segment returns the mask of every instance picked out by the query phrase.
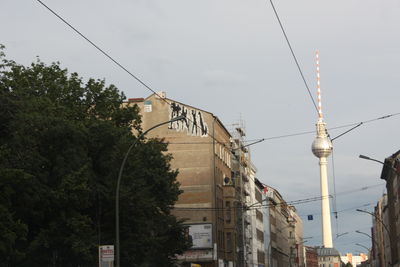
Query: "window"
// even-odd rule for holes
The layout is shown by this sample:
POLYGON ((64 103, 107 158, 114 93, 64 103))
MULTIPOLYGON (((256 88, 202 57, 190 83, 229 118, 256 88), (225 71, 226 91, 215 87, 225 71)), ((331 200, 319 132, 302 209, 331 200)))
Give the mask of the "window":
POLYGON ((255 193, 255 198, 258 202, 262 202, 262 196, 261 192, 259 192, 256 188, 255 193))
POLYGON ((261 212, 258 210, 256 210, 256 217, 259 221, 263 222, 263 216, 262 212, 261 212))
POLYGON ((229 253, 233 252, 233 245, 232 234, 231 232, 227 232, 226 235, 227 248, 227 252, 229 253))
POLYGON ((257 239, 262 242, 264 242, 264 234, 261 230, 257 229, 256 228, 257 239))
POLYGON ((229 223, 230 223, 231 219, 231 203, 230 201, 226 201, 225 205, 226 209, 226 222, 229 223))
POLYGON ((262 263, 263 265, 265 262, 265 253, 263 251, 259 250, 257 250, 257 257, 258 263, 262 263))

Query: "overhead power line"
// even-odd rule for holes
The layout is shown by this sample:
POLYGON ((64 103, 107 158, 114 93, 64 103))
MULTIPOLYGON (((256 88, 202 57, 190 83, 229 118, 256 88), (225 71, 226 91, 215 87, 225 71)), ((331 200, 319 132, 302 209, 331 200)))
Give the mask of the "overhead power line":
POLYGON ((122 69, 138 82, 144 86, 146 88, 155 94, 159 96, 154 90, 137 76, 130 71, 121 64, 110 55, 97 45, 93 42, 81 32, 53 10, 48 6, 40 0, 35 0, 38 2, 58 18, 74 31, 83 38, 95 48, 119 67, 122 69))
POLYGON ((285 30, 282 23, 277 11, 272 1, 273 0, 270 0, 270 3, 272 7, 279 24, 286 41, 290 50, 292 56, 303 81, 306 88, 313 104, 318 114, 318 109, 314 99, 312 95, 306 80, 304 76, 299 63, 293 49, 285 30))
MULTIPOLYGON (((280 135, 267 137, 256 139, 245 140, 243 141, 244 143, 253 142, 257 143, 270 140, 279 139, 298 136, 303 135, 311 134, 315 134, 315 130, 311 131, 305 131, 296 133, 280 135)), ((351 127, 353 126, 364 125, 372 122, 389 118, 400 115, 400 112, 399 112, 391 114, 372 119, 360 122, 352 123, 334 127, 328 128, 328 130, 334 130, 338 129, 351 127)), ((213 142, 169 142, 169 144, 210 144, 213 142)), ((248 146, 252 144, 248 144, 244 146, 248 146)), ((224 143, 228 143, 230 142, 226 142, 224 143)), ((334 138, 335 139, 338 137, 334 138)))
MULTIPOLYGON (((151 92, 158 96, 169 105, 171 104, 166 99, 162 97, 153 89, 146 83, 136 75, 131 72, 108 53, 106 52, 92 41, 80 31, 43 2, 40 0, 35 0, 48 10, 70 28, 85 40, 92 46, 101 53, 108 58, 121 69, 151 92)), ((272 1, 270 0, 271 5, 277 18, 280 25, 283 33, 290 49, 299 71, 303 79, 305 85, 313 102, 314 106, 318 113, 318 109, 313 98, 296 57, 286 33, 284 29, 276 9, 272 1)), ((328 128, 330 130, 349 127, 361 124, 365 124, 370 122, 395 116, 400 114, 400 112, 397 113, 386 115, 378 118, 356 123, 349 124, 336 127, 328 128)), ((271 140, 302 135, 314 133, 316 131, 308 131, 304 132, 270 137, 257 139, 253 141, 260 142, 271 140)), ((218 141, 215 137, 209 134, 215 141, 223 145, 225 142, 218 141)), ((190 118, 185 118, 190 121, 190 118)), ((251 140, 246 141, 250 142, 251 140)), ((207 142, 203 142, 204 144, 207 142)), ((200 128, 199 126, 196 127, 200 128)))
MULTIPOLYGON (((38 2, 64 23, 65 24, 81 37, 85 40, 93 47, 109 59, 120 68, 130 76, 154 94, 156 95, 162 100, 169 105, 171 105, 171 104, 168 100, 161 96, 153 89, 146 83, 136 75, 131 72, 108 53, 106 52, 96 44, 92 41, 80 31, 60 15, 57 13, 43 2, 40 0, 35 0, 38 2)), ((209 136, 218 143, 224 145, 224 142, 222 142, 216 139, 212 134, 208 133, 209 136)), ((194 122, 188 117, 184 118, 190 122, 194 122)), ((197 128, 201 130, 201 128, 199 125, 195 124, 197 128)))
MULTIPOLYGON (((193 211, 197 210, 212 211, 220 211, 238 209, 246 209, 250 210, 281 206, 293 206, 312 202, 319 201, 326 198, 332 198, 332 196, 331 195, 324 197, 320 196, 310 197, 294 200, 274 204, 266 203, 255 203, 248 206, 248 207, 244 206, 240 206, 227 208, 221 207, 220 208, 206 207, 200 208, 202 207, 174 207, 174 210, 181 211, 193 211)), ((337 193, 337 195, 342 195, 352 193, 359 191, 364 191, 378 186, 382 186, 384 184, 378 184, 374 185, 366 186, 360 188, 337 193)), ((364 205, 352 208, 354 210, 357 208, 363 207, 371 204, 364 204, 364 205)), ((348 209, 338 211, 338 213, 346 211, 348 209)), ((299 216, 304 216, 303 214, 299 216)))

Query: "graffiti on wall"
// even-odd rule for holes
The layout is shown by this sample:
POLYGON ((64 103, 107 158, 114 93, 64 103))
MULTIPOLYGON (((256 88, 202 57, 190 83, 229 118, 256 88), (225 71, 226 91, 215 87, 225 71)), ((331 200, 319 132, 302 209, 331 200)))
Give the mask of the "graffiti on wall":
POLYGON ((169 125, 169 129, 174 129, 177 131, 182 132, 186 131, 188 135, 206 137, 204 136, 208 136, 208 127, 204 119, 201 111, 185 107, 186 106, 174 102, 170 104, 170 119, 183 115, 185 119, 179 121, 171 122, 169 125))

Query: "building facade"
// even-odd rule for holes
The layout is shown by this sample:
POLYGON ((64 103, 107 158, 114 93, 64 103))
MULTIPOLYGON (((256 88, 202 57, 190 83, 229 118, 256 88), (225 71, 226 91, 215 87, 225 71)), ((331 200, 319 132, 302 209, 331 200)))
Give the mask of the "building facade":
POLYGON ((267 202, 269 220, 268 231, 269 229, 268 242, 267 240, 268 245, 266 250, 267 254, 267 266, 275 267, 298 266, 305 266, 304 253, 303 228, 301 219, 296 213, 296 211, 294 207, 287 204, 278 191, 268 186, 264 186, 264 191, 267 198, 266 202, 267 202))
POLYGON ((232 176, 235 182, 237 214, 236 220, 237 238, 237 266, 242 267, 252 266, 252 242, 253 226, 250 210, 247 208, 252 204, 251 191, 252 187, 251 186, 252 176, 254 176, 255 168, 252 168, 249 151, 244 144, 244 138, 246 134, 243 126, 239 124, 231 132, 232 137, 231 141, 232 161, 232 176))
POLYGON ((183 120, 175 121, 156 128, 147 134, 147 137, 163 138, 165 142, 169 142, 168 151, 173 157, 171 164, 172 169, 178 169, 179 173, 177 179, 183 192, 176 203, 173 212, 179 218, 184 219, 189 228, 189 233, 193 243, 193 248, 178 257, 183 266, 192 263, 199 264, 203 267, 231 267, 236 266, 237 241, 235 224, 236 220, 235 208, 229 213, 224 210, 236 206, 234 189, 227 185, 226 181, 232 179, 231 156, 231 135, 218 118, 212 113, 166 98, 165 93, 151 95, 144 99, 131 99, 125 104, 130 105, 138 104, 142 117, 142 129, 146 130, 157 124, 168 121, 179 116, 184 116, 183 120))
POLYGON ((371 235, 372 237, 372 246, 370 262, 372 267, 384 266, 386 263, 385 247, 389 244, 388 240, 385 241, 385 237, 387 238, 387 233, 385 233, 384 222, 384 212, 387 211, 387 196, 385 193, 379 200, 375 206, 372 221, 371 235))
POLYGON ((318 266, 321 267, 340 267, 341 265, 341 256, 339 252, 334 248, 330 248, 320 247, 321 248, 317 248, 318 262, 318 266))
POLYGON ((381 174, 381 179, 386 180, 387 198, 387 216, 386 218, 387 222, 386 226, 387 230, 386 231, 388 236, 390 255, 385 249, 386 256, 387 254, 386 260, 390 266, 400 266, 400 224, 399 220, 400 214, 400 180, 400 150, 388 157, 387 157, 383 163, 383 166, 381 174))
POLYGON ((318 264, 318 258, 317 249, 314 247, 309 246, 305 246, 305 262, 306 262, 305 266, 308 267, 319 267, 318 264))
MULTIPOLYGON (((252 251, 252 266, 257 267, 262 267, 266 266, 265 236, 265 230, 264 223, 268 223, 264 219, 263 206, 265 206, 263 200, 263 193, 264 187, 262 183, 254 176, 252 177, 254 185, 251 189, 252 189, 252 207, 253 207, 250 211, 253 226, 252 251)), ((254 166, 251 168, 254 170, 254 166)))
POLYGON ((352 253, 348 253, 344 256, 341 256, 341 261, 345 264, 350 263, 355 267, 361 265, 362 262, 366 262, 368 260, 368 256, 366 254, 362 253, 361 253, 358 255, 353 255, 352 253))
POLYGON ((295 206, 290 206, 290 218, 292 226, 292 232, 289 232, 290 249, 291 253, 290 252, 291 266, 296 267, 305 267, 305 250, 304 245, 305 241, 303 239, 303 223, 301 217, 297 214, 295 206))

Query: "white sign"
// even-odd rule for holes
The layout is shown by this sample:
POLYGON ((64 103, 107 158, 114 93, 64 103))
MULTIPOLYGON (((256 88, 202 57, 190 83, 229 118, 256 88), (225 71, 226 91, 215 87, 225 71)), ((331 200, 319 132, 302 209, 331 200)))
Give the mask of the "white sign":
POLYGON ((195 224, 193 225, 189 225, 189 234, 191 237, 193 245, 192 248, 213 248, 212 241, 212 224, 195 224))
POLYGON ((177 255, 177 259, 183 261, 212 261, 213 257, 213 253, 211 249, 207 249, 209 250, 190 250, 186 251, 181 255, 177 255))
POLYGON ((100 262, 113 262, 114 260, 114 246, 112 245, 104 245, 99 247, 99 254, 100 262))
POLYGON ((146 100, 145 102, 144 100, 144 112, 152 112, 152 102, 150 100, 146 100))

